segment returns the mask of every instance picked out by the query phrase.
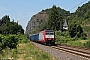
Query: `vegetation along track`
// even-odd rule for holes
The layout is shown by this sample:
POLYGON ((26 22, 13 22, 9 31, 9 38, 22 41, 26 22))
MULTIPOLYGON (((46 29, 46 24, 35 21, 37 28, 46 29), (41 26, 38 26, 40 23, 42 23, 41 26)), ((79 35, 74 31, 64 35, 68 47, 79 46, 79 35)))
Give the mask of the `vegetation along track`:
POLYGON ((53 48, 59 50, 64 51, 78 55, 88 59, 90 59, 90 50, 84 49, 75 48, 66 46, 62 46, 58 45, 56 46, 50 46, 53 48))

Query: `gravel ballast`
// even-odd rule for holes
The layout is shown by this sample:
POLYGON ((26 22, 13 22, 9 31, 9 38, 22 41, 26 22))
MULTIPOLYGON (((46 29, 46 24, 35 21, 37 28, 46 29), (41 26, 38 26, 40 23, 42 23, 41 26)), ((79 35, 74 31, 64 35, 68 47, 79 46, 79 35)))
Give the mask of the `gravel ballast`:
POLYGON ((41 44, 33 42, 30 43, 32 43, 39 48, 48 53, 52 56, 58 60, 90 60, 83 57, 70 53, 64 51, 60 51, 55 49, 48 46, 45 46, 41 44))

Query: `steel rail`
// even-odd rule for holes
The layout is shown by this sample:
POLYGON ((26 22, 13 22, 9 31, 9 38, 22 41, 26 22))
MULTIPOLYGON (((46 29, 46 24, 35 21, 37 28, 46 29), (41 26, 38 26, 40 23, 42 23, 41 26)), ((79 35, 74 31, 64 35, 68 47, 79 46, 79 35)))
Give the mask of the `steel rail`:
POLYGON ((82 56, 86 58, 90 59, 90 53, 84 52, 77 50, 68 48, 57 46, 50 46, 53 48, 59 50, 64 51, 75 54, 81 56, 82 56))

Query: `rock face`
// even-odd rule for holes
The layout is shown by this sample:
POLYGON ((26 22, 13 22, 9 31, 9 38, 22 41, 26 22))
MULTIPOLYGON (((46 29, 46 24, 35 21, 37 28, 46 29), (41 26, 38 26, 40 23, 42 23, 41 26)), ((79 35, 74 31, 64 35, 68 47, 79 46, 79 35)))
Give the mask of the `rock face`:
POLYGON ((46 23, 47 22, 48 14, 45 13, 47 12, 40 12, 37 14, 32 16, 30 20, 27 25, 26 29, 26 33, 29 34, 33 34, 42 29, 46 23))

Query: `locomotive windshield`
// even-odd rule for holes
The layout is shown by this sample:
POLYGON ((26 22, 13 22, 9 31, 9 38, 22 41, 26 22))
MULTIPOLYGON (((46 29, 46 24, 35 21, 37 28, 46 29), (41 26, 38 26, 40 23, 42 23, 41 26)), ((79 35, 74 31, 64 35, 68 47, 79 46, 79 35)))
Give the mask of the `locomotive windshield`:
POLYGON ((54 33, 52 32, 46 32, 46 35, 54 35, 54 33))
POLYGON ((54 34, 53 30, 46 30, 46 35, 54 35, 54 34))

